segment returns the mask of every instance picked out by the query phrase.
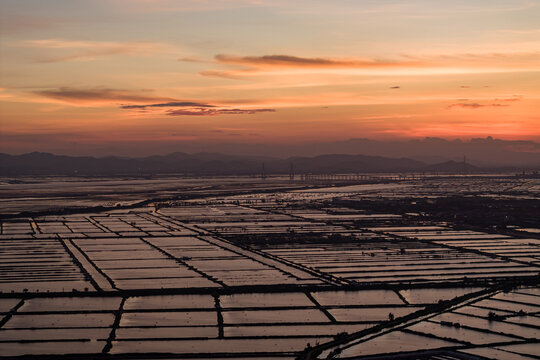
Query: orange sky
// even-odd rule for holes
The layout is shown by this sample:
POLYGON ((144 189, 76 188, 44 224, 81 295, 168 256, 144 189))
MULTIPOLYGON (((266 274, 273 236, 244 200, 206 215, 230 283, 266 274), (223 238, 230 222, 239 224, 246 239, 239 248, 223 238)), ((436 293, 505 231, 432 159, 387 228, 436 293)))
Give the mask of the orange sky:
POLYGON ((404 139, 432 136, 448 138, 492 137, 540 141, 540 0, 414 1, 340 0, 336 1, 204 0, 70 0, 50 2, 39 0, 6 0, 1 2, 0 75, 1 152, 49 151, 79 154, 78 147, 107 149, 130 148, 145 143, 265 143, 269 144, 337 141, 351 138, 404 139))

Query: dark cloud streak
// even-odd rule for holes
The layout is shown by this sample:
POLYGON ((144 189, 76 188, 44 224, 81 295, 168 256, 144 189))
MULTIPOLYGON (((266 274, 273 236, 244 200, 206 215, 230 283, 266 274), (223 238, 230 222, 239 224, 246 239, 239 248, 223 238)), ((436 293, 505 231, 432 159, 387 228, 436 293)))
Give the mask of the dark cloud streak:
POLYGON ((319 67, 323 68, 327 67, 334 68, 355 68, 378 67, 407 66, 418 65, 417 62, 390 61, 373 59, 342 59, 320 58, 312 58, 284 55, 245 56, 238 56, 222 54, 215 55, 215 60, 220 63, 254 66, 275 66, 298 67, 319 67))
MULTIPOLYGON (((452 104, 447 107, 448 110, 455 108, 474 109, 489 107, 506 107, 510 106, 507 102, 515 102, 520 101, 524 98, 520 95, 514 95, 509 98, 500 98, 494 99, 492 103, 488 104, 472 103, 458 103, 452 104)), ((458 101, 468 101, 468 99, 458 99, 458 101)))
POLYGON ((447 109, 459 108, 470 109, 476 109, 488 107, 506 107, 510 105, 495 103, 488 104, 472 103, 455 103, 457 104, 452 104, 447 107, 447 109))
POLYGON ((142 95, 138 92, 123 90, 104 88, 85 89, 64 87, 59 88, 35 91, 33 93, 44 97, 69 103, 80 104, 98 103, 107 106, 115 104, 125 110, 137 110, 141 112, 149 113, 153 110, 161 109, 165 109, 165 114, 171 116, 205 116, 228 115, 240 115, 270 112, 275 112, 275 109, 265 108, 231 108, 221 105, 209 104, 205 102, 191 101, 183 101, 172 98, 149 96, 142 95), (121 104, 124 102, 130 102, 130 104, 121 104))
POLYGON ((210 108, 215 107, 214 105, 204 104, 205 103, 191 102, 168 102, 166 103, 147 104, 141 105, 122 105, 121 108, 124 109, 143 109, 150 108, 155 107, 153 108, 168 107, 191 107, 206 108, 210 108))
POLYGON ((524 98, 520 95, 513 95, 513 97, 509 98, 496 99, 493 101, 500 102, 513 102, 520 101, 524 98))
POLYGON ((275 109, 261 108, 263 109, 241 109, 237 108, 229 109, 219 109, 197 108, 192 109, 183 109, 171 110, 167 111, 167 115, 172 116, 206 116, 229 115, 240 115, 261 113, 270 112, 275 112, 275 109))
POLYGON ((161 97, 141 95, 140 93, 131 91, 105 88, 84 89, 65 87, 60 87, 60 88, 36 91, 32 93, 48 98, 70 102, 110 101, 145 102, 166 101, 173 100, 173 99, 161 97))

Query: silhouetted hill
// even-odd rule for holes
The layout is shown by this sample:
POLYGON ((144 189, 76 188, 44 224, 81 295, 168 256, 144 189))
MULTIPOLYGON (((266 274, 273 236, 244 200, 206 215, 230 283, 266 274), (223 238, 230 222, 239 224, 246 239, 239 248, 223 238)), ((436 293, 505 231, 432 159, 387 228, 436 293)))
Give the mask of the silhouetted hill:
POLYGON ((137 174, 176 173, 211 174, 245 174, 261 166, 260 158, 251 158, 217 154, 210 154, 206 153, 196 154, 175 153, 163 156, 153 156, 142 158, 132 158, 106 157, 102 158, 61 156, 47 153, 35 152, 16 156, 4 154, 0 154, 0 173, 7 175, 73 175, 77 174, 94 175, 137 174))
POLYGON ((468 163, 458 162, 452 160, 436 164, 429 165, 423 168, 422 171, 432 173, 459 173, 463 172, 468 173, 476 173, 486 171, 476 166, 474 166, 468 163))
MULTIPOLYGON (((424 139, 402 140, 350 139, 345 141, 287 144, 253 144, 231 143, 208 143, 192 142, 164 144, 160 142, 160 148, 144 149, 130 149, 128 153, 137 154, 133 151, 154 152, 162 152, 166 149, 191 153, 197 153, 201 150, 238 155, 246 154, 284 158, 292 156, 301 156, 310 157, 328 154, 342 154, 376 156, 391 158, 399 158, 403 157, 420 161, 429 164, 436 164, 451 160, 459 162, 465 155, 471 164, 484 168, 512 167, 519 169, 540 169, 540 142, 525 140, 506 140, 489 137, 466 140, 449 140, 438 138, 429 137, 424 139)), ((96 151, 92 148, 86 151, 96 151)))
POLYGON ((315 173, 319 172, 324 173, 363 172, 389 172, 414 171, 426 166, 426 164, 422 162, 405 158, 388 158, 377 156, 353 155, 346 155, 336 154, 334 155, 322 155, 314 157, 296 157, 290 158, 285 161, 294 165, 295 171, 307 173, 315 173))
POLYGON ((21 175, 115 175, 124 174, 137 175, 179 173, 198 175, 214 175, 257 174, 261 173, 263 164, 267 173, 289 173, 292 164, 296 173, 335 173, 358 172, 391 172, 418 171, 426 167, 426 163, 406 158, 388 158, 377 156, 351 155, 343 155, 337 154, 312 157, 296 157, 285 159, 265 157, 225 155, 216 153, 206 153, 190 154, 178 152, 163 156, 158 155, 141 158, 106 157, 102 158, 64 156, 38 152, 19 155, 0 154, 0 174, 12 176, 21 175))

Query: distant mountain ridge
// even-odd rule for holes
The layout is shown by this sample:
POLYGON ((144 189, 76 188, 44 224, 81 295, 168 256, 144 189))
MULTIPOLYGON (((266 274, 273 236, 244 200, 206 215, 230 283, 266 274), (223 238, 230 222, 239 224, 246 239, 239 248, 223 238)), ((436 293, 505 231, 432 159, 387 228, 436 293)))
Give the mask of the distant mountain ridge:
MULTIPOLYGON (((236 142, 226 143, 180 142, 162 142, 149 144, 141 143, 134 147, 123 149, 117 146, 113 150, 96 146, 89 147, 82 144, 78 151, 82 154, 108 154, 113 151, 118 154, 141 157, 151 153, 164 154, 179 151, 191 154, 203 152, 230 154, 240 156, 247 154, 280 158, 299 157, 311 157, 328 154, 339 154, 375 156, 380 156, 390 158, 407 158, 430 164, 437 164, 452 160, 460 163, 465 155, 468 163, 484 168, 511 167, 526 169, 540 169, 540 142, 529 140, 506 140, 489 137, 483 138, 475 138, 467 140, 451 140, 429 137, 421 139, 399 140, 391 140, 359 138, 329 142, 305 142, 277 144, 265 143, 240 143, 236 142)), ((49 151, 55 153, 61 153, 65 150, 58 149, 49 151)))
POLYGON ((0 154, 0 174, 6 176, 29 175, 139 175, 180 173, 194 175, 253 175, 260 174, 264 171, 268 174, 286 174, 290 172, 292 166, 294 173, 343 173, 396 172, 460 172, 464 170, 468 172, 482 172, 481 168, 474 166, 453 161, 444 162, 439 164, 427 164, 421 161, 407 158, 392 158, 376 156, 332 154, 309 157, 293 157, 285 159, 257 156, 244 156, 226 155, 218 153, 204 153, 190 154, 178 152, 165 155, 156 155, 138 158, 108 157, 99 158, 91 157, 76 157, 37 152, 19 155, 0 154))
POLYGON ((422 169, 426 172, 432 172, 453 173, 459 173, 463 172, 468 173, 476 173, 486 171, 481 168, 465 162, 458 162, 452 160, 444 162, 438 164, 434 164, 428 165, 422 169))

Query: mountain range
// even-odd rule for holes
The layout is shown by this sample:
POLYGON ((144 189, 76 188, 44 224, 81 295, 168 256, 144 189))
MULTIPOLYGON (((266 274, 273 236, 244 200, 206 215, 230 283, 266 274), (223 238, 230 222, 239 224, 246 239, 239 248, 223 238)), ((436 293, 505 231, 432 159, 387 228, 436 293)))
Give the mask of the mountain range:
POLYGON ((376 156, 338 154, 322 155, 311 157, 291 157, 283 159, 270 157, 225 155, 218 153, 202 153, 190 154, 178 152, 165 155, 158 155, 136 158, 110 157, 81 157, 57 155, 39 152, 19 155, 0 154, 0 174, 7 176, 30 175, 143 175, 179 173, 193 175, 256 175, 264 172, 268 174, 288 174, 291 170, 297 174, 304 173, 360 173, 383 172, 481 172, 495 169, 482 168, 461 162, 449 161, 433 164, 407 158, 395 158, 376 156))

